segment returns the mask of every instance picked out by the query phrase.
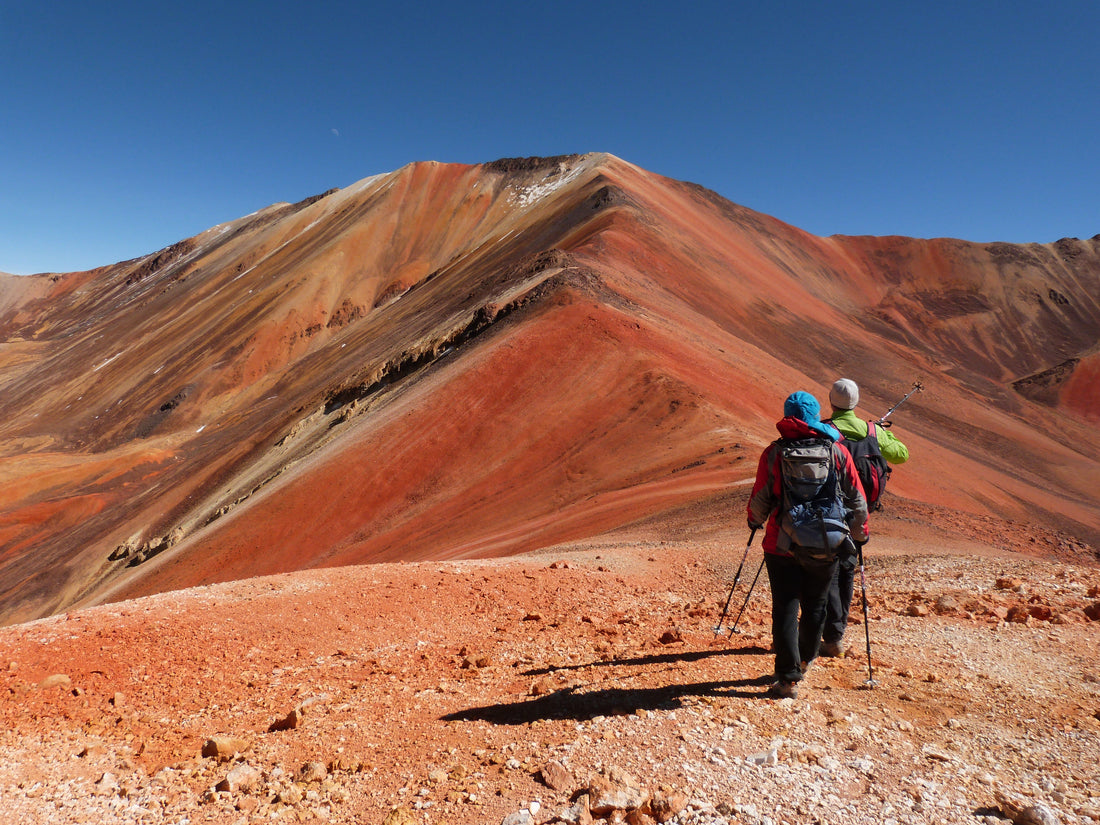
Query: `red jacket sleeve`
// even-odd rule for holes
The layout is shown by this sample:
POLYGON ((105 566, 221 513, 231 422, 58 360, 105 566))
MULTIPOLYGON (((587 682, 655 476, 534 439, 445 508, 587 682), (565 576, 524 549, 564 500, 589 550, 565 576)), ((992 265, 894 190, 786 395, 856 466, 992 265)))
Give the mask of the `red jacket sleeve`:
POLYGON ((782 494, 780 476, 776 468, 777 458, 774 442, 762 452, 758 465, 756 478, 748 505, 748 518, 753 524, 766 525, 762 548, 766 552, 777 552, 778 524, 776 517, 782 494))

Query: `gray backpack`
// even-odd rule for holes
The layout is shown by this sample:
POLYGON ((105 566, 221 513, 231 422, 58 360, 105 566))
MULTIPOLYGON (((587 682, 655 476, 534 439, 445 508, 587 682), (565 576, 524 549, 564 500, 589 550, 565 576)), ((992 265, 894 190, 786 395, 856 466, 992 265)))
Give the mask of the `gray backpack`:
POLYGON ((831 441, 821 438, 781 439, 776 442, 777 462, 781 478, 782 496, 777 548, 792 553, 801 564, 827 564, 836 559, 840 548, 850 536, 846 509, 841 498, 831 441))

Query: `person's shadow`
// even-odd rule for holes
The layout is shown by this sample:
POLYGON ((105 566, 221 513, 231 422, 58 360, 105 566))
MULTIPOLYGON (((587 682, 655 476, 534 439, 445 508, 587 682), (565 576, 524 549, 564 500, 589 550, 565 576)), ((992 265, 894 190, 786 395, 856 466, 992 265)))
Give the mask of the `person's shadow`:
MULTIPOLYGON (((590 719, 598 716, 623 715, 642 710, 672 710, 681 706, 681 699, 686 696, 706 696, 763 699, 764 691, 747 689, 765 687, 775 679, 769 674, 746 679, 673 684, 652 688, 611 687, 591 689, 602 682, 618 682, 631 676, 611 676, 600 682, 568 686, 539 697, 460 710, 441 717, 444 721, 484 721, 498 725, 519 725, 547 719, 590 719)), ((524 671, 522 675, 535 676, 560 671, 596 667, 640 666, 665 664, 675 665, 716 656, 765 654, 770 651, 754 646, 732 650, 695 651, 588 663, 557 668, 543 668, 524 671)))

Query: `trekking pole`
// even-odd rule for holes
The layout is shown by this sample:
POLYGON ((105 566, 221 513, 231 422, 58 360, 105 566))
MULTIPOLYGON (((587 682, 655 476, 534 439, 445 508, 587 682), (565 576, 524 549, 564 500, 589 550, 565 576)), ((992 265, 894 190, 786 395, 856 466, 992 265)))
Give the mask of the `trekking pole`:
POLYGON ((859 557, 860 581, 861 585, 867 655, 868 673, 869 678, 864 684, 865 688, 870 689, 874 687, 878 684, 873 677, 869 628, 869 618, 868 605, 864 569, 864 564, 862 544, 857 545, 859 557))
POLYGON ((756 532, 758 528, 752 528, 747 544, 724 607, 718 623, 713 630, 716 638, 722 630, 722 624, 725 620, 733 594, 741 576, 743 567, 756 532))
POLYGON ((750 599, 757 580, 764 566, 764 560, 763 557, 747 593, 745 601, 730 631, 729 638, 737 632, 737 625, 750 599))
POLYGON ((914 382, 912 389, 898 402, 876 421, 877 424, 889 428, 893 422, 887 422, 886 419, 902 405, 907 400, 915 393, 923 391, 923 384, 919 380, 914 382))

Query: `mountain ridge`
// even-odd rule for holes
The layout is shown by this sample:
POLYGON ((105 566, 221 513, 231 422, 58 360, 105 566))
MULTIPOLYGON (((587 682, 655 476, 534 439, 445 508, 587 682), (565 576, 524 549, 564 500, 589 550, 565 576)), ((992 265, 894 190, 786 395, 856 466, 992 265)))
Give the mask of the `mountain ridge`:
POLYGON ((906 406, 916 460, 891 485, 899 497, 1015 518, 1024 517, 1100 544, 1094 485, 1100 445, 1092 432, 1100 307, 1100 240, 1018 246, 892 238, 816 237, 693 185, 657 176, 608 154, 594 154, 464 165, 421 162, 292 204, 277 204, 138 259, 84 273, 33 277, 32 287, 0 281, 1 388, 0 617, 19 621, 99 599, 126 597, 232 577, 362 561, 493 555, 584 537, 744 481, 788 391, 823 388, 842 372, 859 380, 867 405, 889 406, 918 377, 929 389, 906 406), (943 478, 974 478, 974 489, 943 489, 943 478))

